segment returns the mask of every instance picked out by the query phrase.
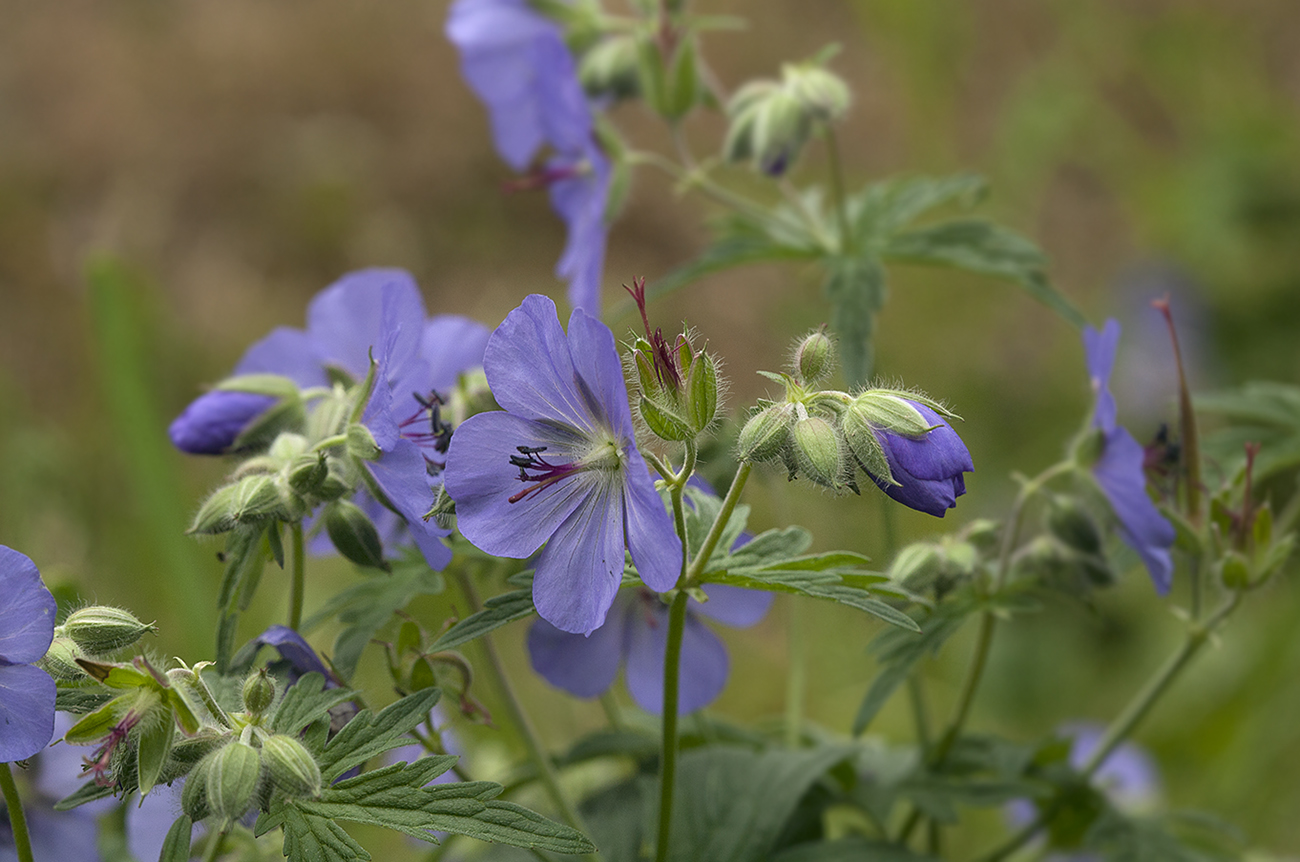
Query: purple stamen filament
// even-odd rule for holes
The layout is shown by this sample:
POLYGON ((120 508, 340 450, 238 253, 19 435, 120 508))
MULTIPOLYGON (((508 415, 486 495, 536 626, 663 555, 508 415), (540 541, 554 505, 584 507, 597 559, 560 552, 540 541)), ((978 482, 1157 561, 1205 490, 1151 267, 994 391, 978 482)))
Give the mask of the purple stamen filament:
POLYGON ((521 454, 510 457, 510 464, 519 467, 519 480, 523 482, 535 482, 507 499, 509 503, 516 503, 568 476, 583 469, 583 465, 570 463, 564 464, 551 464, 541 455, 548 447, 535 447, 517 446, 517 451, 521 454))
MULTIPOLYGON (((403 438, 410 440, 425 450, 431 449, 440 456, 445 456, 449 446, 452 433, 451 425, 441 419, 440 409, 446 402, 436 391, 430 390, 428 396, 424 396, 417 392, 412 394, 419 407, 412 415, 399 423, 400 433, 403 438)), ((436 458, 425 453, 425 460, 432 471, 440 471, 445 465, 445 457, 436 458)))

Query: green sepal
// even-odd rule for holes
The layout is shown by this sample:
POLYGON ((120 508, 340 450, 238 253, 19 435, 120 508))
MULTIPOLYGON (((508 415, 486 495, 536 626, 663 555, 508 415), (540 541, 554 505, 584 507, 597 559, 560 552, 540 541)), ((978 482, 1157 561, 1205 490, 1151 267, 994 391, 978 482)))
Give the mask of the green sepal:
POLYGON ((157 782, 168 759, 174 738, 175 723, 169 718, 156 725, 141 730, 138 738, 137 751, 138 788, 142 797, 147 795, 157 782))
POLYGON ((640 415, 653 434, 664 440, 673 441, 684 441, 695 438, 695 433, 686 419, 679 416, 646 397, 642 396, 639 403, 640 415))
POLYGON ((66 743, 74 745, 86 745, 94 743, 103 738, 110 732, 126 708, 126 702, 130 699, 130 695, 123 695, 84 716, 65 733, 63 738, 66 743))

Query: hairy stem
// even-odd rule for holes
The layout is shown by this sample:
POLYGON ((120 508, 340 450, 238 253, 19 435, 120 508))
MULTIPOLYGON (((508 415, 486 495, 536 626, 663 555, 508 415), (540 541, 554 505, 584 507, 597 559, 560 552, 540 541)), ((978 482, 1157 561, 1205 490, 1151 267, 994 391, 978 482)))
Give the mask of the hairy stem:
POLYGON ((723 501, 717 518, 712 525, 704 540, 699 553, 689 566, 684 577, 685 583, 678 586, 685 586, 698 579, 705 569, 738 502, 742 491, 752 471, 752 463, 744 462, 740 466, 723 501))
POLYGON ((678 743, 677 737, 681 646, 685 623, 688 595, 685 590, 679 590, 670 607, 664 673, 662 753, 660 775, 660 800, 656 847, 656 862, 664 862, 668 859, 678 743))
POLYGON ((18 862, 34 862, 26 818, 9 763, 2 763, 0 767, 0 786, 11 826, 18 862))
POLYGON ((789 611, 788 645, 789 655, 785 706, 784 739, 787 748, 795 749, 800 746, 802 738, 802 720, 806 683, 806 654, 803 637, 803 622, 801 614, 801 605, 796 597, 791 596, 788 603, 789 611))

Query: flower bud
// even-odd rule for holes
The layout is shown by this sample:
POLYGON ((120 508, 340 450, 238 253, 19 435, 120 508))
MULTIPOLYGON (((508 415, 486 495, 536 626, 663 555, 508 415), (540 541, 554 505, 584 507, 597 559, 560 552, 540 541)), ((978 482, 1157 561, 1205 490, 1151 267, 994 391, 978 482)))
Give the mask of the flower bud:
POLYGON ((245 710, 250 715, 259 716, 265 713, 270 707, 274 701, 276 692, 275 685, 264 668, 251 675, 245 680, 242 690, 242 698, 245 710))
POLYGON ((701 433, 711 424, 717 412, 719 386, 717 365, 713 357, 704 351, 699 351, 690 360, 684 390, 688 419, 695 433, 701 433))
POLYGON ((905 547, 899 551, 888 570, 888 575, 890 579, 910 590, 919 591, 933 582, 940 573, 943 565, 943 559, 938 547, 929 542, 920 542, 905 547))
POLYGON ((56 681, 71 681, 85 679, 87 675, 77 663, 76 659, 85 657, 74 641, 67 636, 56 636, 39 665, 56 681))
POLYGON ((771 176, 782 175, 796 159, 811 133, 810 119, 799 100, 785 88, 773 82, 756 82, 744 87, 736 94, 727 110, 732 120, 724 145, 724 159, 735 162, 749 161, 759 170, 771 176))
POLYGON ((348 426, 346 433, 348 452, 355 457, 364 460, 375 460, 380 457, 381 451, 372 434, 365 426, 358 423, 353 423, 348 426))
POLYGON ((263 741, 261 752, 271 780, 277 788, 291 796, 315 796, 320 793, 322 778, 319 765, 303 744, 296 739, 287 735, 277 734, 269 737, 263 741))
POLYGON ((603 39, 583 54, 579 65, 578 76, 585 92, 592 97, 611 97, 615 99, 634 98, 641 93, 637 38, 630 34, 616 34, 603 39))
POLYGON ((272 475, 258 474, 248 476, 214 491, 202 505, 189 529, 190 533, 216 534, 230 531, 240 524, 264 519, 272 516, 283 508, 281 495, 272 475))
POLYGON ((207 804, 213 814, 225 821, 236 820, 243 816, 252 804, 259 785, 261 773, 261 759, 258 750, 241 740, 236 740, 209 755, 210 761, 206 776, 206 788, 207 804))
POLYGON ((1061 496, 1053 496, 1050 502, 1048 525, 1051 532, 1067 546, 1086 554, 1098 554, 1102 547, 1102 539, 1100 531, 1095 521, 1077 502, 1070 498, 1061 496))
POLYGON ((1232 590, 1239 590, 1249 586, 1251 578, 1250 566, 1244 556, 1235 550, 1229 550, 1219 564, 1221 581, 1226 588, 1232 590))
POLYGON ((75 642, 78 647, 88 655, 100 655, 111 653, 136 643, 144 634, 157 631, 155 624, 144 624, 127 611, 107 606, 93 606, 74 611, 63 624, 64 633, 75 642))
POLYGON ((743 427, 738 438, 737 457, 740 461, 761 461, 776 457, 789 442, 794 416, 794 407, 787 403, 778 403, 769 406, 750 418, 743 427))
POLYGON ((837 122, 846 113, 851 101, 850 91, 842 79, 816 62, 804 65, 788 65, 783 68, 784 85, 812 119, 821 122, 837 122))
POLYGON ((321 452, 314 455, 306 454, 297 457, 288 469, 288 482, 291 489, 297 494, 318 496, 330 475, 326 454, 321 452))
POLYGON ((347 559, 359 566, 388 570, 389 566, 383 555, 383 546, 377 529, 366 513, 353 503, 340 499, 328 505, 325 511, 325 524, 327 532, 336 549, 347 559))
POLYGON ((181 794, 181 805, 183 812, 195 822, 208 818, 212 813, 208 805, 207 783, 209 770, 217 752, 213 751, 200 760, 188 774, 181 794))
POLYGON ((818 484, 838 490, 844 486, 844 473, 841 441, 830 422, 820 416, 810 416, 795 422, 792 435, 796 463, 800 471, 809 479, 818 484))
POLYGON ((812 386, 822 382, 834 370, 834 344, 822 328, 805 336, 796 348, 793 365, 793 370, 805 385, 812 386))

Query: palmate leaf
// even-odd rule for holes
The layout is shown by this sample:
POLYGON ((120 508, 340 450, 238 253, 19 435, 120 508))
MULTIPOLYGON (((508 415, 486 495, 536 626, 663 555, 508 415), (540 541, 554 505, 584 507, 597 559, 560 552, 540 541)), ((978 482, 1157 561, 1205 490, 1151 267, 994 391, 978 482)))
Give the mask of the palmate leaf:
POLYGON ((1237 475, 1245 466, 1245 444, 1258 443, 1261 447, 1252 469, 1255 481, 1262 481, 1300 466, 1300 387, 1286 383, 1255 381, 1235 389, 1195 396, 1196 412, 1220 416, 1228 426, 1206 436, 1203 443, 1206 453, 1224 468, 1229 475, 1237 475))
POLYGON ((270 721, 271 727, 276 733, 295 736, 310 724, 326 715, 331 708, 351 698, 352 694, 349 690, 341 688, 325 688, 325 678, 319 673, 313 672, 304 675, 293 685, 289 687, 270 721))
POLYGON ((875 316, 883 306, 887 295, 884 269, 874 255, 864 252, 856 256, 829 257, 822 261, 825 272, 822 289, 832 306, 831 327, 838 337, 841 364, 845 378, 851 387, 861 385, 871 378, 873 371, 875 316))
POLYGON ((412 763, 401 763, 375 770, 328 787, 317 799, 283 800, 273 804, 271 810, 259 818, 254 831, 260 835, 280 825, 285 829, 284 850, 287 856, 307 862, 333 862, 337 860, 368 860, 372 857, 337 824, 343 820, 389 828, 422 840, 436 843, 435 831, 457 833, 486 841, 572 854, 594 852, 595 846, 578 832, 517 805, 495 799, 503 788, 490 782, 464 782, 424 786, 453 765, 455 757, 424 757, 412 763))
POLYGON ((483 609, 456 623, 441 636, 428 649, 430 653, 453 649, 511 622, 531 616, 536 612, 533 602, 531 586, 495 596, 485 601, 483 609))
POLYGON ((859 838, 849 838, 840 840, 803 843, 788 848, 772 856, 770 862, 938 862, 937 857, 916 853, 904 846, 877 841, 871 841, 859 838))
MULTIPOLYGON (((331 739, 317 757, 323 779, 328 783, 351 769, 382 753, 410 743, 409 732, 427 718, 442 693, 436 688, 427 688, 402 698, 387 707, 377 715, 368 710, 361 711, 331 739)), ((445 768, 449 768, 455 759, 447 762, 445 768)))

